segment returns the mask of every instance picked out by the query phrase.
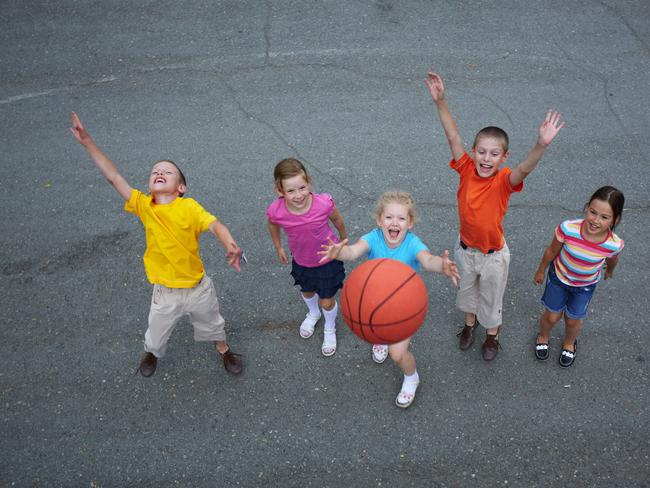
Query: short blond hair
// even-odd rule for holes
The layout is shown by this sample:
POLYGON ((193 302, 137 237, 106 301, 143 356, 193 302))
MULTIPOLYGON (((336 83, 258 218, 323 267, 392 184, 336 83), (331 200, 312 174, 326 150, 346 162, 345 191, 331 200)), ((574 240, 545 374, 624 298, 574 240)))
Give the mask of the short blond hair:
POLYGON ((403 205, 407 208, 408 215, 412 223, 415 223, 416 219, 416 206, 415 201, 411 194, 407 192, 396 190, 391 190, 385 192, 379 199, 376 206, 376 217, 380 218, 386 206, 391 203, 397 203, 403 205))

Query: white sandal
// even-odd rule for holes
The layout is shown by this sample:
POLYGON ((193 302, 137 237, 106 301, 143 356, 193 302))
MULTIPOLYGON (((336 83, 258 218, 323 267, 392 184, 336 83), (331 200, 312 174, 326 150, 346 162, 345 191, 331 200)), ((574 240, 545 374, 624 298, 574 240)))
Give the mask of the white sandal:
POLYGON ((413 402, 415 398, 415 394, 419 383, 419 379, 415 381, 404 381, 401 390, 397 396, 395 402, 396 406, 400 408, 408 408, 413 402), (412 393, 410 391, 406 391, 404 387, 408 385, 409 386, 408 390, 414 389, 412 393))
POLYGON ((304 339, 308 339, 313 335, 316 323, 320 320, 321 315, 319 314, 316 318, 309 313, 307 313, 303 321, 300 326, 299 330, 300 336, 304 339))
POLYGON ((372 348, 372 358, 374 362, 380 364, 384 362, 388 356, 388 345, 375 344, 372 348))
POLYGON ((336 329, 330 330, 325 329, 324 332, 323 341, 321 351, 325 357, 329 357, 335 354, 337 346, 336 329))

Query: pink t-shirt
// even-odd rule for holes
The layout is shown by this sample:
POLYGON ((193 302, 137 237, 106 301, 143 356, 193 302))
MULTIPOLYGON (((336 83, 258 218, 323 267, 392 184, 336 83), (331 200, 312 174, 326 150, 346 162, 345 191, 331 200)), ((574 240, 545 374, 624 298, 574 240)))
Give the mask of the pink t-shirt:
POLYGON ((328 243, 328 239, 338 243, 338 237, 329 224, 329 217, 336 207, 332 195, 325 193, 319 194, 313 193, 311 206, 305 214, 299 215, 293 214, 288 209, 282 196, 269 205, 267 209, 267 217, 270 222, 281 227, 287 235, 288 245, 294 260, 300 265, 306 267, 317 267, 326 263, 318 263, 322 256, 317 253, 322 250, 321 246, 328 243))

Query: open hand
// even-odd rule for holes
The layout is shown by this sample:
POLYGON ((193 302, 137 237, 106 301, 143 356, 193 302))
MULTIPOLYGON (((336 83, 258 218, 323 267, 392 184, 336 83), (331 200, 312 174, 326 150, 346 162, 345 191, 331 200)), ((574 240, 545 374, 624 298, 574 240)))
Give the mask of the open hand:
POLYGON ((437 74, 431 71, 430 70, 425 81, 428 88, 432 98, 435 103, 444 99, 444 90, 445 90, 442 78, 437 74))
POLYGON ((323 263, 325 261, 333 260, 337 258, 340 254, 341 250, 348 242, 347 238, 337 243, 334 243, 331 238, 328 238, 328 243, 330 244, 320 246, 323 250, 317 253, 324 256, 319 260, 319 263, 323 263))
POLYGON ((458 272, 457 266, 455 262, 449 259, 449 254, 448 250, 445 250, 442 256, 442 270, 443 274, 451 279, 454 286, 458 287, 460 276, 458 272))
POLYGON ((538 142, 544 146, 548 146, 559 132, 564 126, 564 121, 561 120, 561 115, 557 110, 549 109, 545 119, 539 127, 538 142))
POLYGON ((71 112, 72 127, 69 129, 77 141, 83 145, 92 140, 92 139, 82 124, 78 116, 75 112, 71 112))
POLYGON ((226 253, 226 257, 228 264, 238 272, 241 270, 240 263, 243 253, 242 249, 234 243, 231 243, 226 253))

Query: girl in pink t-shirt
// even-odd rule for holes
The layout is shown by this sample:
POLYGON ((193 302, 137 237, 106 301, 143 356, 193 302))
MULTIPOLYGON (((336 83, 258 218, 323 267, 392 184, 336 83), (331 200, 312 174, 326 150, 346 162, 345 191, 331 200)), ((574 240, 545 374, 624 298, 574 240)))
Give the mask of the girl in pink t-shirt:
POLYGON ((335 242, 348 238, 343 217, 335 206, 332 196, 326 193, 317 194, 311 192, 311 181, 303 164, 298 160, 290 158, 279 162, 274 169, 275 189, 280 197, 267 207, 268 228, 281 264, 288 264, 288 258, 282 245, 280 229, 284 230, 292 256, 292 266, 291 273, 295 282, 301 289, 301 295, 309 310, 299 329, 300 336, 306 340, 313 335, 315 326, 320 319, 322 307, 325 321, 323 341, 321 351, 324 356, 332 356, 336 351, 336 317, 338 309, 335 297, 338 290, 342 287, 345 276, 343 263, 335 259, 320 264, 321 245, 328 245, 329 239, 335 242), (338 239, 329 224, 330 220, 338 232, 338 239))

